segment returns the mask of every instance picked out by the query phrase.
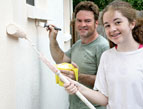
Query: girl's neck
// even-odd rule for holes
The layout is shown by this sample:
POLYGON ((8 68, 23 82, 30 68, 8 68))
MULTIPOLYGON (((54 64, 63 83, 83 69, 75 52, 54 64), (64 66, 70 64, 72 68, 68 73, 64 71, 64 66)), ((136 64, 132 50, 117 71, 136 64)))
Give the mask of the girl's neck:
POLYGON ((117 45, 117 51, 123 52, 127 52, 132 51, 139 49, 140 44, 135 41, 131 43, 130 41, 130 43, 122 44, 117 45))

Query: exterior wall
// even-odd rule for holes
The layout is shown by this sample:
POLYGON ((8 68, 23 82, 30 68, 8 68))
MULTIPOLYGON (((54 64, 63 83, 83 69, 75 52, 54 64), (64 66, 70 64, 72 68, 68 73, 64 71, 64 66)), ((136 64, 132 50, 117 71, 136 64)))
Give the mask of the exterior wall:
MULTIPOLYGON (((53 63, 54 62, 50 54, 49 45, 48 33, 45 29, 35 24, 40 21, 33 18, 27 18, 27 14, 29 11, 28 5, 26 4, 26 0, 1 0, 0 3, 1 10, 0 11, 1 15, 0 20, 0 52, 1 50, 0 57, 0 109, 58 109, 68 109, 68 95, 63 88, 55 84, 55 77, 53 73, 49 69, 49 68, 40 61, 36 53, 25 39, 20 39, 11 37, 6 34, 6 28, 9 23, 14 23, 20 27, 26 32, 28 37, 34 42, 39 50, 53 63)), ((65 47, 64 39, 64 33, 69 33, 69 28, 65 30, 64 26, 64 22, 70 21, 69 16, 64 17, 64 5, 71 5, 69 4, 64 4, 66 0, 36 0, 36 7, 43 10, 39 12, 47 13, 47 15, 43 17, 45 22, 46 17, 49 23, 54 24, 63 29, 58 35, 58 39, 57 39, 61 47, 65 52, 65 48, 68 49, 70 46, 69 40, 66 44, 67 47, 65 47)), ((42 16, 42 13, 38 14, 37 10, 36 16, 42 16)), ((69 8, 69 13, 71 12, 69 8)))

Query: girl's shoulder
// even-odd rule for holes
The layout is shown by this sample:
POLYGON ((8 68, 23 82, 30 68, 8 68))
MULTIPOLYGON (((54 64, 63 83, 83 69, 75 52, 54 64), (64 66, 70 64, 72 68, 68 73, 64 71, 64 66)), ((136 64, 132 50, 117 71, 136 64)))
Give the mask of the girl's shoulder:
POLYGON ((102 54, 110 54, 115 53, 115 47, 111 48, 103 52, 105 53, 102 54))

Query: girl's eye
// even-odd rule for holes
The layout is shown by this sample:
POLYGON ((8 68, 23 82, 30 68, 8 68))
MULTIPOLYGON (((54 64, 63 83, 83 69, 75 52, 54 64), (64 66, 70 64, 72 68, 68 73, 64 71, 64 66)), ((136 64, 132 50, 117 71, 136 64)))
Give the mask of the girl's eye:
POLYGON ((122 22, 118 21, 114 23, 116 24, 117 25, 118 25, 122 22))

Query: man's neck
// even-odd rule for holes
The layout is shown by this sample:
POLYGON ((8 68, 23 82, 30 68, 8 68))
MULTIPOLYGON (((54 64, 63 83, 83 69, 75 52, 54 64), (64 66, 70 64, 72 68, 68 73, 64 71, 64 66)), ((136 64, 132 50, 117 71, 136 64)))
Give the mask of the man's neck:
POLYGON ((88 44, 92 42, 97 39, 97 38, 99 35, 100 34, 96 33, 91 36, 87 38, 81 39, 82 44, 88 44))

